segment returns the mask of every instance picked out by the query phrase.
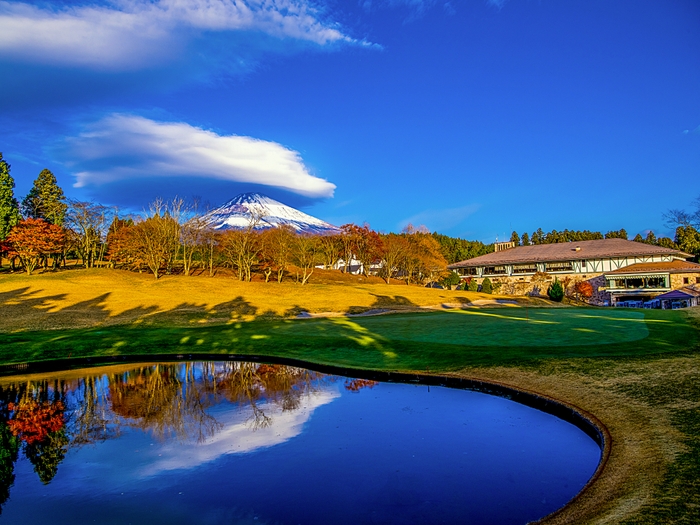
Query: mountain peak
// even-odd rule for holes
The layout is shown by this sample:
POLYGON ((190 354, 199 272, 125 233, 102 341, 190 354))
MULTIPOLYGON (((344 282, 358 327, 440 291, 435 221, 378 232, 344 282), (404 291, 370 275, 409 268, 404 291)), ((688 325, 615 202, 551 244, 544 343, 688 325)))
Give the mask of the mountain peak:
POLYGON ((205 215, 207 222, 218 230, 249 228, 254 216, 260 218, 259 222, 255 225, 255 229, 260 230, 287 225, 293 228, 296 232, 325 235, 339 233, 340 229, 332 225, 264 195, 256 192, 249 192, 240 194, 205 215))

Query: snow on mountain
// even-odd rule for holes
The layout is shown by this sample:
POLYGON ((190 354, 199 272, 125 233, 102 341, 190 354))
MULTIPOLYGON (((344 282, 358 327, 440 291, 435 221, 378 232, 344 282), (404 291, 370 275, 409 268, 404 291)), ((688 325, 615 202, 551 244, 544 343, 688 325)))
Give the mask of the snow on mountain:
POLYGON ((258 218, 255 228, 260 230, 289 224, 297 233, 324 234, 332 234, 339 233, 340 229, 330 224, 277 201, 259 193, 242 193, 204 216, 208 224, 219 230, 242 228, 248 228, 254 218, 258 218))

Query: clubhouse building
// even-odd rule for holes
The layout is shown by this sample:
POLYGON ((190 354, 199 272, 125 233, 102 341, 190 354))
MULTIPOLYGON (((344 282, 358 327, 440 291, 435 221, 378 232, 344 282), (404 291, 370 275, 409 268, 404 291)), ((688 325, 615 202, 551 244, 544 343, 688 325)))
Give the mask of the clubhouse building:
POLYGON ((686 288, 687 294, 691 295, 700 290, 700 265, 687 260, 693 256, 678 250, 621 239, 602 239, 596 240, 515 247, 513 243, 496 243, 495 252, 449 265, 449 269, 455 270, 463 279, 474 278, 480 285, 487 276, 501 294, 520 295, 545 295, 548 287, 557 279, 564 285, 568 293, 572 292, 577 282, 587 281, 593 286, 593 295, 588 302, 598 305, 648 307, 654 305, 665 307, 663 301, 652 302, 657 296, 686 288))

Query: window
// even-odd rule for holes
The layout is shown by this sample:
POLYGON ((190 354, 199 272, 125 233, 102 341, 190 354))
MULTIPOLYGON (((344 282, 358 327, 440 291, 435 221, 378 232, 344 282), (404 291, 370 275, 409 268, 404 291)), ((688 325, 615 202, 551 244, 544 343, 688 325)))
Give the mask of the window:
POLYGON ((537 272, 537 268, 536 264, 531 264, 527 265, 514 265, 513 268, 513 273, 516 274, 531 273, 535 273, 537 272))
POLYGON ((696 277, 696 284, 700 284, 700 277, 696 277))
POLYGON ((689 284, 689 279, 688 277, 684 277, 683 280, 683 284, 689 284))
POLYGON ((561 262, 556 262, 546 263, 546 272, 558 272, 569 271, 569 272, 573 270, 573 266, 571 261, 565 261, 561 262))

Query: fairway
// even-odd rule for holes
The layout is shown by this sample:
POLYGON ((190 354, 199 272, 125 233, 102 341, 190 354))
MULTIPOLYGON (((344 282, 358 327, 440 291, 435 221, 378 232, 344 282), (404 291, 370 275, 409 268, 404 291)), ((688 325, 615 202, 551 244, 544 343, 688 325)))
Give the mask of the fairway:
MULTIPOLYGON (((646 323, 657 323, 668 324, 673 322, 667 319, 646 319, 643 312, 578 309, 545 309, 502 308, 498 309, 466 309, 428 315, 418 314, 399 316, 381 316, 359 320, 353 318, 352 322, 370 332, 395 341, 406 341, 483 347, 488 346, 562 347, 586 345, 606 345, 641 340, 649 335, 646 323)), ((348 321, 334 321, 347 326, 348 321)), ((294 329, 304 330, 303 324, 294 329)))

